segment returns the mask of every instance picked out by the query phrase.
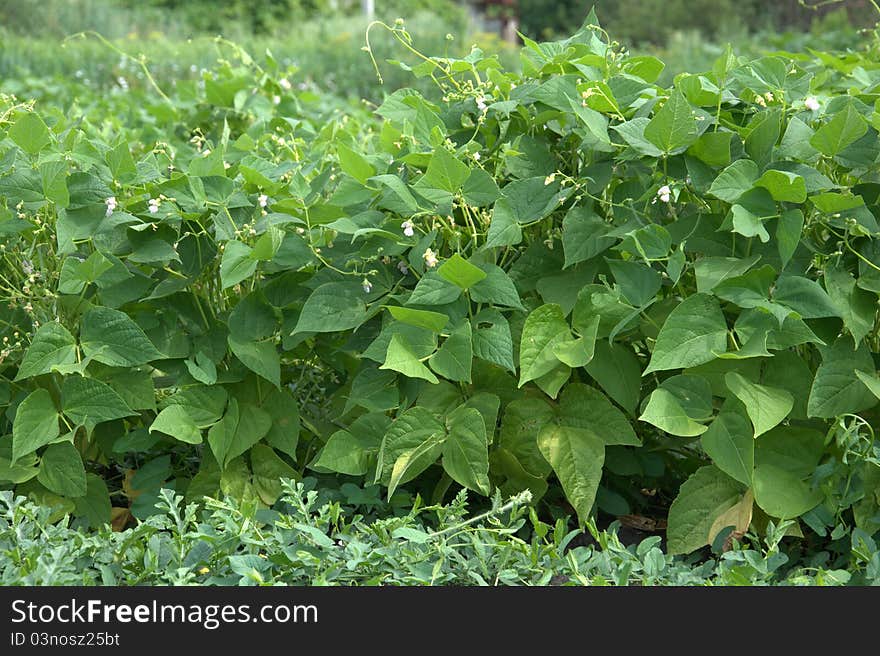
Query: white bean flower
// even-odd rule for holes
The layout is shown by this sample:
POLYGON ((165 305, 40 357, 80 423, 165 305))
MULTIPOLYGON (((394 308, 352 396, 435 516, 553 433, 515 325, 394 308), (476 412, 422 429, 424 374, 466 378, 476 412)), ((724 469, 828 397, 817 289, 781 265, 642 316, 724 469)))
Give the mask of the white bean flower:
POLYGON ((406 220, 401 224, 401 228, 402 228, 405 236, 410 237, 414 236, 414 225, 411 220, 406 220))
POLYGON ((106 216, 110 216, 115 210, 117 206, 117 201, 113 195, 105 200, 105 204, 107 208, 106 211, 106 216))
POLYGON ((151 214, 155 214, 159 211, 160 200, 157 198, 151 198, 148 202, 148 209, 151 214))
POLYGON ((812 96, 808 96, 804 101, 805 108, 811 111, 815 111, 819 110, 820 106, 818 99, 812 96))
POLYGON ((657 190, 657 195, 662 202, 666 203, 670 202, 671 194, 671 190, 668 185, 664 185, 657 190))
POLYGON ((429 247, 424 251, 423 257, 428 267, 431 268, 435 267, 439 263, 436 254, 429 247))

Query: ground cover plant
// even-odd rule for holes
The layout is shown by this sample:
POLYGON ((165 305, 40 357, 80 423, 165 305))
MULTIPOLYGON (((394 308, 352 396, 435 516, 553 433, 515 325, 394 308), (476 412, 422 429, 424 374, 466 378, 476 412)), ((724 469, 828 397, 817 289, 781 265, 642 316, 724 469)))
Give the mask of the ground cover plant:
POLYGON ((0 484, 50 509, 49 520, 72 514, 79 525, 122 527, 168 510, 168 488, 192 501, 226 495, 246 504, 272 506, 282 497, 282 478, 380 485, 389 502, 415 494, 437 505, 467 488, 474 499, 523 493, 543 517, 626 517, 665 534, 669 554, 734 550, 739 539, 783 526, 786 535, 817 551, 838 540, 866 543, 880 527, 880 456, 875 441, 879 398, 877 304, 880 286, 877 39, 845 54, 816 51, 739 58, 728 48, 708 71, 678 74, 670 87, 657 85, 664 64, 656 57, 632 54, 606 34, 592 14, 576 35, 543 44, 527 40, 516 70, 477 49, 461 58, 423 54, 400 22, 372 24, 364 47, 379 73, 393 65, 434 86, 431 93, 399 88, 376 107, 337 100, 297 87, 293 69, 225 42, 226 58, 197 78, 164 87, 138 62, 145 83, 127 92, 68 100, 64 90, 48 89, 45 104, 5 95, 0 102, 0 337, 4 341, 0 366, 0 484), (385 63, 370 48, 379 32, 398 39, 402 61, 385 63))

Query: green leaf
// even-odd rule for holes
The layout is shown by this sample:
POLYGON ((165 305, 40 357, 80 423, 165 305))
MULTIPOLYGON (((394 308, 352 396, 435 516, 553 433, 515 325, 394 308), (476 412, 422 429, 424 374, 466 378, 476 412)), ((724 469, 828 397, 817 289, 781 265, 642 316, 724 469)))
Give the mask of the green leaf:
POLYGON ((462 258, 460 254, 456 253, 437 269, 437 274, 442 278, 456 285, 463 290, 470 288, 487 277, 487 274, 479 268, 462 258))
POLYGON ((752 258, 712 257, 702 257, 694 263, 694 270, 696 278, 698 292, 703 293, 709 292, 726 279, 739 276, 745 274, 760 258, 756 256, 752 258))
POLYGON ((184 363, 188 371, 193 378, 202 383, 208 385, 214 385, 217 381, 217 373, 216 366, 213 361, 209 359, 203 351, 199 351, 194 358, 188 358, 184 363))
POLYGON ((394 334, 389 343, 384 362, 379 368, 398 372, 410 378, 420 378, 435 384, 439 382, 436 376, 423 364, 412 350, 404 337, 399 334, 394 334))
POLYGON ((198 427, 203 428, 209 426, 217 421, 222 417, 227 403, 228 395, 224 387, 217 385, 210 386, 204 385, 192 385, 168 397, 166 401, 167 405, 180 405, 184 407, 189 415, 194 421, 198 427))
POLYGON ((336 149, 342 170, 349 175, 362 184, 366 185, 369 178, 376 174, 375 168, 360 154, 341 143, 336 143, 336 149))
POLYGON ((44 324, 37 330, 31 343, 22 360, 15 378, 16 381, 52 372, 52 366, 72 364, 76 363, 75 348, 75 339, 67 329, 59 323, 52 321, 44 324))
POLYGON ((516 219, 511 203, 507 198, 500 198, 494 205, 484 248, 489 248, 515 245, 520 243, 523 237, 522 230, 516 219))
POLYGON ((794 173, 770 169, 765 172, 755 183, 755 187, 763 187, 769 191, 774 200, 784 202, 803 203, 806 199, 806 185, 803 177, 794 173))
POLYGON ((236 240, 232 240, 225 243, 220 269, 221 282, 223 289, 234 286, 253 275, 257 266, 257 261, 253 254, 253 250, 245 244, 236 240))
POLYGON ((696 140, 708 126, 708 122, 702 112, 699 116, 681 93, 677 90, 672 92, 669 98, 644 128, 644 137, 667 155, 682 152, 696 140))
POLYGON ((673 555, 689 553, 709 544, 710 531, 717 518, 739 502, 743 489, 739 483, 714 466, 707 466, 699 469, 681 486, 679 493, 669 510, 667 536, 668 552, 673 555))
POLYGON ((610 230, 609 226, 604 219, 597 214, 591 206, 579 206, 574 207, 565 215, 562 225, 562 242, 565 259, 565 269, 582 261, 589 260, 603 252, 616 243, 617 239, 606 235, 610 230))
POLYGON ((208 442, 221 468, 224 469, 234 459, 247 451, 267 434, 272 424, 271 416, 261 409, 248 403, 239 404, 236 398, 231 398, 223 419, 212 426, 208 434, 208 442))
POLYGON ((92 378, 88 378, 77 375, 65 377, 61 391, 63 413, 78 425, 92 425, 137 414, 128 406, 120 395, 108 385, 92 378))
POLYGON ((54 203, 60 208, 68 207, 70 200, 67 184, 68 164, 63 161, 47 161, 40 164, 40 172, 42 180, 43 191, 46 197, 54 203))
POLYGON ((662 327, 657 337, 650 362, 643 375, 656 371, 691 367, 708 362, 715 358, 717 353, 726 351, 727 343, 727 325, 717 299, 707 294, 699 293, 687 298, 672 310, 662 327))
POLYGON ((562 308, 557 304, 546 304, 532 311, 527 318, 523 327, 520 348, 520 372, 519 387, 548 373, 557 366, 558 362, 554 350, 556 344, 569 340, 571 336, 571 332, 564 318, 562 308))
POLYGON ((12 431, 12 464, 23 456, 32 453, 42 446, 51 443, 60 435, 59 422, 59 416, 51 396, 47 390, 40 388, 30 393, 19 405, 16 411, 12 431))
POLYGON ((880 400, 880 379, 875 376, 856 369, 855 373, 858 378, 871 392, 875 396, 880 400))
POLYGON ((797 209, 790 209, 783 212, 777 224, 775 236, 776 236, 777 246, 783 268, 789 263, 796 250, 800 240, 804 224, 804 216, 802 211, 797 209))
POLYGON ((729 203, 735 203, 743 194, 751 189, 759 176, 759 168, 753 161, 746 159, 741 159, 734 162, 720 173, 709 188, 707 193, 729 203))
POLYGON ((586 365, 586 371, 602 388, 607 394, 630 414, 634 415, 640 398, 641 376, 641 367, 638 361, 629 348, 620 344, 610 344, 605 340, 596 342, 594 358, 586 365))
POLYGON ((449 380, 470 383, 473 358, 472 331, 470 323, 466 320, 456 326, 437 351, 428 361, 431 369, 438 374, 449 380))
POLYGON ((180 405, 169 405, 159 413, 149 428, 149 432, 157 431, 189 444, 202 444, 202 437, 201 432, 184 407, 180 405))
POLYGON ((45 450, 41 458, 40 469, 37 480, 52 492, 67 497, 81 497, 87 493, 87 481, 82 459, 79 453, 72 443, 66 441, 51 445, 45 450))
POLYGON ((811 490, 809 486, 796 476, 788 471, 769 464, 758 464, 755 469, 753 477, 753 487, 755 500, 759 507, 771 516, 787 519, 796 518, 810 510, 820 503, 824 497, 820 490, 811 490))
POLYGON ((867 123, 850 101, 845 109, 836 113, 830 121, 818 129, 809 141, 812 146, 824 154, 830 157, 836 156, 847 147, 863 136, 867 131, 867 123))
POLYGON ((746 237, 753 237, 757 236, 761 241, 765 243, 769 241, 769 234, 764 226, 761 218, 757 216, 741 205, 735 203, 731 208, 733 231, 746 237))
POLYGON ((299 479, 298 473, 276 454, 272 447, 262 444, 255 444, 250 451, 251 466, 253 474, 253 486, 264 503, 270 506, 276 502, 281 495, 282 491, 281 478, 299 479))
POLYGON ((471 300, 477 303, 490 303, 494 305, 523 309, 519 294, 511 278, 504 270, 497 266, 489 264, 483 264, 480 268, 486 273, 486 277, 475 284, 469 291, 471 300))
POLYGON ((86 356, 104 364, 121 367, 141 365, 165 357, 156 348, 140 327, 124 313, 107 307, 94 307, 86 312, 82 319, 80 330, 80 342, 86 356))
POLYGON ((877 399, 856 374, 856 370, 867 372, 874 371, 874 363, 869 349, 864 343, 854 352, 850 338, 840 336, 834 344, 823 351, 823 360, 816 372, 807 405, 807 409, 809 417, 831 418, 848 413, 854 414, 872 407, 877 404, 877 399))
POLYGON ((725 376, 725 383, 730 390, 744 405, 754 428, 754 434, 755 438, 773 428, 789 415, 794 405, 794 399, 788 391, 782 389, 755 384, 737 372, 728 372, 725 376))
POLYGON ((435 462, 442 452, 445 436, 433 432, 421 443, 400 455, 395 461, 390 476, 387 493, 389 501, 398 486, 415 478, 435 462))
POLYGON ((657 388, 651 394, 647 405, 639 420, 649 423, 669 434, 686 437, 693 437, 706 432, 707 427, 692 420, 685 412, 675 395, 663 388, 657 388))
POLYGON ((20 112, 17 116, 15 121, 8 132, 8 137, 26 152, 34 155, 51 143, 50 133, 46 125, 40 117, 35 112, 20 112))
POLYGON ((490 494, 488 450, 488 443, 485 423, 480 412, 473 408, 459 407, 447 417, 448 436, 443 444, 442 459, 443 467, 450 477, 464 487, 478 492, 486 496, 490 494))
POLYGON ((731 140, 734 133, 728 132, 706 132, 688 149, 688 153, 696 157, 712 167, 722 167, 730 164, 731 156, 731 140))
POLYGON ((839 316, 839 312, 834 303, 825 291, 816 281, 799 276, 789 275, 783 275, 775 284, 775 288, 773 292, 773 300, 792 309, 799 314, 801 318, 808 319, 839 316))
MULTIPOLYGON (((389 483, 395 464, 402 455, 427 442, 436 447, 436 456, 419 471, 411 476, 415 476, 429 466, 439 457, 446 434, 446 429, 437 419, 433 413, 423 407, 415 406, 399 415, 387 430, 382 440, 378 457, 378 463, 374 483, 389 483)), ((403 477, 398 480, 400 484, 407 482, 410 478, 403 477)))
POLYGON ((409 325, 425 328, 439 334, 449 321, 449 317, 445 314, 396 306, 384 306, 396 320, 409 325))
POLYGON ((586 430, 594 435, 607 445, 623 445, 640 446, 641 442, 624 414, 609 401, 599 390, 580 383, 571 383, 565 387, 559 402, 558 415, 558 424, 586 430))
POLYGON ((573 427, 550 424, 543 427, 538 434, 538 446, 545 459, 549 462, 561 483, 567 499, 576 510, 580 524, 586 523, 593 505, 601 478, 605 455, 605 444, 591 432, 573 427))
POLYGON ((452 193, 458 192, 467 179, 470 173, 469 167, 454 157, 442 144, 434 151, 423 179, 423 184, 452 193))
POLYGON ((76 509, 76 514, 87 519, 91 528, 98 528, 110 524, 112 508, 108 488, 104 481, 100 476, 93 474, 86 474, 86 494, 75 499, 76 509))
POLYGON ((256 242, 249 256, 257 261, 271 261, 279 251, 284 240, 285 234, 279 227, 270 225, 266 229, 256 242))
POLYGON ((432 271, 427 273, 420 279, 409 298, 407 302, 408 305, 444 305, 452 302, 458 299, 461 294, 461 289, 457 286, 442 278, 435 272, 432 271))
POLYGON ((294 330, 291 335, 304 332, 326 333, 353 329, 362 324, 367 318, 367 311, 360 285, 337 282, 323 284, 316 288, 305 302, 294 330))
POLYGON ((613 129, 625 140, 628 145, 641 155, 652 157, 661 157, 664 152, 645 137, 645 130, 650 121, 647 117, 638 117, 616 125, 609 126, 613 129))
POLYGON ((803 480, 813 475, 825 452, 825 433, 814 429, 793 425, 789 426, 780 426, 761 436, 755 443, 755 451, 754 456, 756 465, 770 465, 786 471, 803 480))
POLYGON ((843 318, 844 325, 852 335, 856 344, 860 343, 873 329, 877 310, 877 299, 876 295, 857 286, 857 282, 847 270, 841 266, 829 266, 825 268, 824 278, 825 284, 829 297, 835 305, 838 311, 838 315, 843 318))
POLYGON ((722 410, 701 437, 701 443, 705 452, 709 455, 715 465, 726 474, 745 485, 750 487, 755 458, 755 440, 748 420, 743 414, 727 405, 722 410))
POLYGON ((541 399, 530 398, 512 401, 505 408, 497 445, 513 455, 525 470, 533 476, 545 477, 551 472, 551 467, 538 449, 537 437, 542 427, 552 422, 554 417, 553 411, 547 402, 541 399))
POLYGON ((280 356, 273 340, 265 341, 245 341, 237 339, 230 334, 228 338, 228 344, 233 354, 249 369, 271 383, 277 388, 281 387, 280 356))

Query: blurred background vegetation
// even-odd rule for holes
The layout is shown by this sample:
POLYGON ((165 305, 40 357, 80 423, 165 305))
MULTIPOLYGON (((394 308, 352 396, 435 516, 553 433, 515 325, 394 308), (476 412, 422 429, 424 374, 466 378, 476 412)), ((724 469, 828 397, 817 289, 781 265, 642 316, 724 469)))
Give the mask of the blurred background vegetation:
POLYGON ((361 49, 370 15, 390 23, 402 16, 420 51, 435 55, 464 55, 474 43, 489 53, 497 53, 508 66, 516 66, 517 32, 538 40, 561 38, 576 31, 594 4, 600 21, 613 38, 635 49, 659 55, 667 64, 664 83, 680 70, 705 70, 729 42, 740 55, 778 50, 858 48, 862 31, 874 27, 880 16, 875 0, 0 0, 0 90, 9 91, 10 81, 75 76, 85 84, 111 87, 142 82, 143 72, 120 53, 145 58, 156 78, 170 84, 185 77, 197 77, 218 58, 231 54, 213 38, 221 34, 260 59, 268 51, 297 82, 346 97, 378 100, 384 92, 413 83, 410 72, 382 60, 406 59, 407 54, 385 31, 371 31, 371 44, 383 68, 384 87, 379 86, 368 56, 361 49), (92 37, 70 39, 70 34, 94 30, 114 44, 116 51, 92 37))

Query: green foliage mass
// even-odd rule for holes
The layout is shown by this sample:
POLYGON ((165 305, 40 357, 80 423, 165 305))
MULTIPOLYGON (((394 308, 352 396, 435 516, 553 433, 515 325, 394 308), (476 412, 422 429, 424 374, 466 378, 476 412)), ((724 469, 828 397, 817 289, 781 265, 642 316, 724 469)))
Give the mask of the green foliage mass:
MULTIPOLYGON (((853 526, 870 535, 880 528, 877 355, 880 254, 876 41, 842 58, 826 52, 739 59, 728 48, 709 71, 677 75, 671 87, 657 85, 663 62, 619 51, 593 18, 561 42, 526 42, 517 73, 476 49, 463 58, 423 56, 403 67, 440 88, 435 98, 411 89, 395 90, 373 111, 343 106, 292 86, 273 58, 258 63, 243 51, 197 80, 96 99, 87 109, 67 112, 5 97, 0 119, 0 236, 2 248, 0 481, 43 504, 98 525, 129 512, 140 520, 152 514, 162 486, 194 499, 223 493, 253 504, 272 505, 281 495, 280 477, 348 476, 439 501, 456 488, 507 496, 528 490, 533 501, 586 522, 597 510, 623 516, 646 506, 641 481, 653 481, 669 499, 669 550, 681 554, 785 520, 790 534, 838 538, 853 526)), ((381 28, 413 48, 400 23, 381 28)))

